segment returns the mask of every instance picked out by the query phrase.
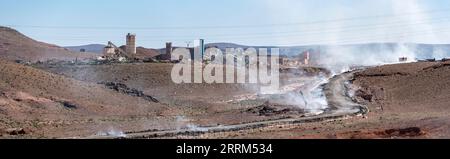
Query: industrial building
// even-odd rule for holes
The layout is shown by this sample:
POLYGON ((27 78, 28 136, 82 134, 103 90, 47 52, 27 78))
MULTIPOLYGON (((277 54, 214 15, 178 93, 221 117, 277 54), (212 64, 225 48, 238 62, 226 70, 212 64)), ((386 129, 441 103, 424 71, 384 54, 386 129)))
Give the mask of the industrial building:
POLYGON ((310 63, 310 53, 311 52, 307 51, 303 53, 304 55, 303 64, 305 65, 309 65, 310 63))
POLYGON ((198 39, 200 40, 195 40, 194 43, 194 54, 198 54, 196 55, 194 55, 194 57, 198 57, 199 59, 197 60, 203 60, 205 53, 205 46, 204 39, 198 39))
POLYGON ((170 42, 166 42, 166 48, 165 52, 166 50, 166 56, 167 54, 170 58, 172 51, 172 43, 170 42))
POLYGON ((280 59, 280 65, 287 67, 310 66, 318 65, 318 60, 320 57, 320 51, 306 50, 296 56, 292 57, 281 56, 280 59))
POLYGON ((128 33, 126 36, 126 41, 125 50, 121 49, 121 48, 116 46, 115 44, 110 41, 108 42, 107 46, 104 47, 103 52, 103 56, 97 59, 102 60, 113 60, 122 61, 134 59, 134 57, 136 54, 136 35, 134 34, 128 33))
POLYGON ((155 57, 157 59, 155 60, 166 61, 171 61, 171 55, 173 50, 172 43, 173 42, 166 42, 166 47, 164 53, 163 52, 159 55, 155 57))
POLYGON ((136 54, 136 35, 134 34, 128 33, 126 37, 126 52, 129 54, 136 54))
POLYGON ((399 60, 399 62, 407 62, 408 61, 408 57, 400 57, 399 60))

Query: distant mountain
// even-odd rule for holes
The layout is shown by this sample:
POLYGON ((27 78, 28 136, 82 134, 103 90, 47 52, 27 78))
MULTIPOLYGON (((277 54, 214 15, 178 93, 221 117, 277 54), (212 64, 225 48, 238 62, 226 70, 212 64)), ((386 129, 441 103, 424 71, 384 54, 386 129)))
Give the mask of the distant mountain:
POLYGON ((107 45, 99 44, 88 44, 90 45, 74 46, 66 46, 65 48, 69 49, 70 51, 77 52, 81 52, 82 49, 86 50, 84 51, 86 52, 97 53, 101 53, 103 52, 103 48, 107 45))
POLYGON ((26 36, 14 29, 0 26, 0 58, 12 61, 18 60, 25 61, 44 61, 53 59, 60 60, 70 60, 90 58, 94 57, 94 54, 84 53, 79 53, 73 52, 69 50, 55 45, 37 41, 26 36))
MULTIPOLYGON (((373 58, 377 61, 391 61, 403 56, 406 57, 423 59, 428 58, 437 58, 450 57, 450 44, 422 44, 408 43, 404 44, 398 43, 373 43, 345 45, 320 45, 298 46, 250 46, 224 42, 220 43, 212 43, 206 44, 206 47, 216 47, 224 51, 227 48, 241 48, 246 49, 251 47, 256 49, 265 48, 279 48, 280 55, 291 56, 299 56, 308 51, 313 59, 319 59, 324 62, 334 62, 343 59, 354 62, 368 62, 360 59, 369 59, 373 58)), ((43 61, 52 59, 63 60, 70 60, 96 57, 98 54, 103 52, 104 45, 98 44, 94 44, 79 46, 71 46, 64 48, 58 46, 37 41, 26 36, 13 29, 0 26, 0 58, 11 60, 35 61, 39 60, 43 61), (83 48, 87 53, 79 53, 83 48)), ((138 47, 137 52, 139 57, 153 57, 165 52, 165 48, 157 49, 153 49, 138 47)), ((190 48, 191 52, 194 50, 190 48)))
POLYGON ((221 49, 230 48, 249 48, 249 46, 241 45, 233 43, 210 43, 205 45, 207 46, 205 47, 216 47, 221 49))
POLYGON ((220 49, 225 52, 226 48, 241 48, 245 49, 250 48, 254 48, 258 50, 261 49, 268 49, 269 53, 271 48, 276 48, 280 49, 280 53, 281 55, 294 56, 311 49, 315 49, 316 50, 320 49, 321 46, 316 45, 308 46, 253 46, 243 45, 232 43, 210 43, 205 45, 207 46, 205 47, 215 47, 220 49))
MULTIPOLYGON (((338 58, 343 57, 347 59, 352 59, 356 63, 365 57, 375 57, 379 61, 383 60, 392 61, 402 56, 421 59, 436 58, 450 57, 450 44, 422 44, 408 43, 404 44, 396 43, 367 43, 361 44, 339 45, 317 45, 295 46, 254 46, 244 45, 233 43, 222 42, 218 43, 211 43, 205 44, 206 48, 213 47, 218 48, 225 52, 226 48, 241 48, 245 49, 252 48, 259 49, 263 48, 268 49, 269 53, 271 48, 278 48, 280 55, 294 57, 303 56, 305 52, 309 52, 312 59, 319 59, 323 61, 331 60, 340 60, 338 58)), ((157 55, 166 53, 165 48, 157 49, 153 49, 141 47, 138 47, 137 50, 139 57, 153 57, 157 55)), ((72 47, 67 47, 74 51, 79 51, 80 49, 84 49, 88 52, 92 52, 101 53, 104 45, 94 44, 89 45, 72 47)), ((191 47, 190 50, 193 54, 193 50, 191 47)))

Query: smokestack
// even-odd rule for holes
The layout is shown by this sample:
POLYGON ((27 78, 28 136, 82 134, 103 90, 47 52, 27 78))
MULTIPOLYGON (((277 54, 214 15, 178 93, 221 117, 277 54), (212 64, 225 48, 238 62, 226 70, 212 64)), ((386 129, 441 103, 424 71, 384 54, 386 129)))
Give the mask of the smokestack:
POLYGON ((310 57, 310 52, 308 51, 307 50, 304 54, 304 63, 305 65, 309 65, 310 57))
POLYGON ((166 58, 171 61, 172 46, 172 43, 170 42, 166 42, 165 58, 166 58))
POLYGON ((125 51, 129 54, 136 54, 136 35, 134 34, 128 33, 126 37, 126 49, 125 51))
POLYGON ((202 61, 203 59, 205 50, 204 39, 198 39, 200 40, 195 40, 194 43, 194 53, 198 53, 201 58, 202 61))
POLYGON ((169 55, 170 57, 172 50, 172 43, 170 42, 166 42, 166 55, 169 55))

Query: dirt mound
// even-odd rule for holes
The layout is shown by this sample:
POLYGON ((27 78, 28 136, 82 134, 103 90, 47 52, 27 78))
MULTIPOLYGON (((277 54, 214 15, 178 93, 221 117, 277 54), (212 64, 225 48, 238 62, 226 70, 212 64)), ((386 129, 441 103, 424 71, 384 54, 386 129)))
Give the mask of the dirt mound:
POLYGON ((425 113, 445 110, 450 111, 449 103, 450 95, 450 83, 448 82, 450 78, 450 66, 448 62, 421 62, 419 63, 415 63, 392 65, 377 67, 368 69, 357 74, 354 83, 360 86, 361 90, 356 92, 356 95, 360 97, 360 101, 368 102, 369 106, 378 107, 380 106, 388 110, 403 111, 408 112, 421 111, 425 113))
POLYGON ((91 58, 95 57, 95 54, 85 53, 75 53, 61 47, 54 45, 36 41, 13 29, 5 27, 0 26, 0 58, 5 59, 12 61, 33 61, 31 62, 40 61, 45 61, 53 59, 60 60, 70 60, 91 58))
POLYGON ((411 137, 420 136, 426 133, 419 128, 417 127, 409 127, 411 128, 398 129, 394 129, 384 130, 386 131, 382 132, 382 135, 386 136, 390 136, 390 137, 394 136, 399 137, 411 137))

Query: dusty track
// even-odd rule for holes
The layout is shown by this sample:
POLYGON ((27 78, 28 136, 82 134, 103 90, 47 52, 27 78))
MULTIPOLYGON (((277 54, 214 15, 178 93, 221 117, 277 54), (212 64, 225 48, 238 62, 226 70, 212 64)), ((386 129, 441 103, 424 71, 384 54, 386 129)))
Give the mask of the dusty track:
MULTIPOLYGON (((216 134, 214 133, 229 132, 256 129, 268 127, 295 125, 303 123, 317 122, 344 119, 351 117, 363 115, 367 113, 368 109, 364 106, 354 103, 348 95, 348 82, 353 76, 354 72, 349 72, 334 77, 324 86, 323 90, 329 103, 330 109, 319 115, 315 116, 299 118, 292 118, 246 123, 232 125, 209 127, 196 128, 196 130, 189 129, 169 130, 153 130, 134 132, 126 132, 126 138, 162 138, 181 137, 179 136, 187 137, 206 136, 216 134)), ((91 138, 99 138, 99 136, 94 136, 91 138)), ((103 137, 106 138, 115 138, 113 137, 103 137)))

